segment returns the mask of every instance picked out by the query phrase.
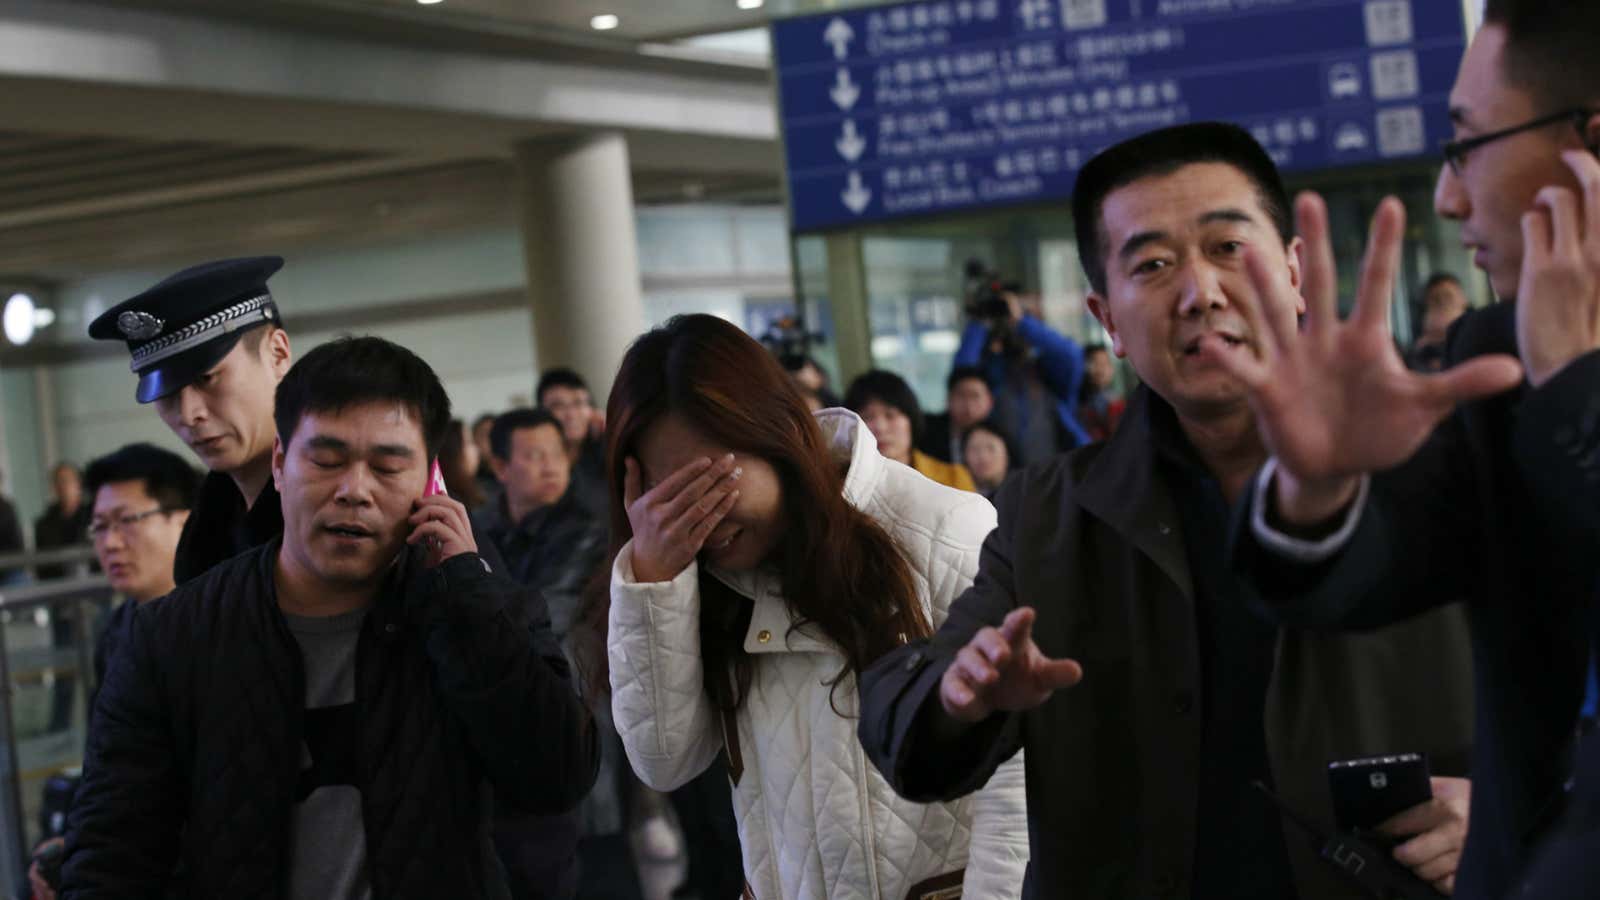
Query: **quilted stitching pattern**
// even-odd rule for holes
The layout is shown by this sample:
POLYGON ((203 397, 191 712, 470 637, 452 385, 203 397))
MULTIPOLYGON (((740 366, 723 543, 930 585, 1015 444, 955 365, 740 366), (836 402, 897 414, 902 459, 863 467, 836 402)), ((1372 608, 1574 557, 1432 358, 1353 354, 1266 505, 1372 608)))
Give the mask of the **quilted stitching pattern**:
MULTIPOLYGON (((1007 762, 1004 797, 985 798, 985 792, 950 803, 923 805, 900 799, 867 761, 854 732, 858 720, 856 684, 849 678, 833 692, 827 684, 843 666, 840 654, 781 650, 756 654, 751 695, 737 722, 746 771, 734 793, 747 879, 760 900, 900 900, 911 885, 930 877, 968 866, 968 897, 1017 897, 1027 856, 1021 758, 1007 762), (991 870, 975 878, 967 857, 984 805, 1014 820, 1005 840, 990 839, 996 860, 981 862, 991 870)), ((631 762, 645 782, 663 790, 678 786, 705 769, 721 746, 720 728, 703 693, 697 631, 700 570, 694 565, 669 584, 635 584, 626 547, 613 571, 610 646, 614 714, 631 762)), ((837 452, 851 454, 846 496, 885 525, 909 557, 920 594, 937 624, 976 574, 979 548, 996 521, 993 508, 980 497, 947 489, 879 456, 871 442, 854 439, 865 429, 854 416, 836 411, 818 415, 837 452)), ((769 620, 783 604, 773 584, 754 589, 758 620, 769 620)))

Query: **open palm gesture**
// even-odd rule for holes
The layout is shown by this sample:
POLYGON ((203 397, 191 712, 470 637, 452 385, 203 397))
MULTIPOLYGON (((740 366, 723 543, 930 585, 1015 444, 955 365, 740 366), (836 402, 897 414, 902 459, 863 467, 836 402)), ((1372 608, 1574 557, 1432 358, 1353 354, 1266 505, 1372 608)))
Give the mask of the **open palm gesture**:
POLYGON ((1219 345, 1202 349, 1247 386, 1260 435, 1279 463, 1279 513, 1292 522, 1310 524, 1330 518, 1352 495, 1360 475, 1393 467, 1409 459, 1458 403, 1507 390, 1520 382, 1521 368, 1514 356, 1482 356, 1436 375, 1415 374, 1405 367, 1388 329, 1389 306, 1400 258, 1405 216, 1401 203, 1391 196, 1381 203, 1373 219, 1354 309, 1348 321, 1338 319, 1337 276, 1328 231, 1326 206, 1318 195, 1307 193, 1296 199, 1296 220, 1305 248, 1303 295, 1308 309, 1299 332, 1260 312, 1264 296, 1291 288, 1273 277, 1259 257, 1246 257, 1255 295, 1246 301, 1248 315, 1262 323, 1256 354, 1229 353, 1219 345))

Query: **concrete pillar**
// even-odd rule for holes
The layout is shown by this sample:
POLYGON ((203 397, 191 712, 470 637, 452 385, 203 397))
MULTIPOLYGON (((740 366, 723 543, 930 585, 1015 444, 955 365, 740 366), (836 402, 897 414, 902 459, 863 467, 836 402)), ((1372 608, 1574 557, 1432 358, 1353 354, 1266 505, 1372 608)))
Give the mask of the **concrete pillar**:
POLYGON ((614 376, 628 345, 644 330, 646 322, 642 300, 628 151, 624 137, 614 132, 532 141, 517 146, 522 232, 530 300, 536 365, 542 369, 566 365, 581 373, 590 382, 597 404, 603 407, 614 376))
POLYGON ((852 379, 872 367, 871 334, 865 271, 860 234, 853 232, 837 232, 826 235, 827 283, 828 301, 831 305, 840 382, 837 386, 841 394, 852 379))

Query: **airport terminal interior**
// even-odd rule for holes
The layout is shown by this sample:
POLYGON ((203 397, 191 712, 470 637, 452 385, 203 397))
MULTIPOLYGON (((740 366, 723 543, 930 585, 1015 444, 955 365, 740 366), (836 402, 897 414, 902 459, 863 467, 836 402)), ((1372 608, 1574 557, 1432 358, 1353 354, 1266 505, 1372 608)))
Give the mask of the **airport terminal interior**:
MULTIPOLYGON (((0 19, 0 488, 19 543, 0 547, 0 879, 0 897, 26 897, 35 850, 66 827, 59 786, 81 775, 97 689, 96 632, 124 598, 102 569, 89 534, 143 526, 91 517, 96 497, 61 485, 119 447, 142 441, 206 467, 150 404, 137 402, 128 349, 142 337, 122 314, 123 339, 92 340, 89 324, 178 271, 214 260, 281 256, 269 292, 296 358, 341 335, 375 335, 411 350, 436 372, 465 428, 511 410, 551 404, 536 388, 552 368, 577 372, 600 413, 633 340, 679 315, 708 312, 824 382, 807 397, 835 406, 860 374, 883 369, 902 378, 919 418, 943 413, 970 326, 1000 294, 1079 355, 1111 340, 1092 312, 1071 209, 1072 178, 1097 151, 1154 127, 1217 119, 1243 126, 1281 168, 1289 190, 1323 194, 1348 311, 1370 220, 1384 196, 1398 196, 1407 214, 1389 320, 1398 348, 1422 347, 1430 276, 1448 273, 1473 308, 1495 301, 1456 224, 1433 212, 1451 80, 1480 15, 1476 2, 1339 0, 403 0, 4 0, 0 19), (41 540, 35 522, 81 516, 64 539, 41 540), (1332 27, 1294 25, 1292 16, 1323 17, 1332 27), (1302 36, 1268 52, 1282 28, 1302 36)), ((632 870, 631 885, 576 896, 662 899, 701 896, 690 883, 708 826, 672 792, 649 791, 631 775, 620 746, 601 775, 624 782, 617 821, 583 828, 622 849, 599 866, 632 870)), ((1141 382, 1128 362, 1111 355, 1097 391, 1130 397, 1141 382)), ((483 504, 495 505, 496 474, 485 458, 483 504)), ((1087 383, 1062 403, 1095 407, 1087 383)))

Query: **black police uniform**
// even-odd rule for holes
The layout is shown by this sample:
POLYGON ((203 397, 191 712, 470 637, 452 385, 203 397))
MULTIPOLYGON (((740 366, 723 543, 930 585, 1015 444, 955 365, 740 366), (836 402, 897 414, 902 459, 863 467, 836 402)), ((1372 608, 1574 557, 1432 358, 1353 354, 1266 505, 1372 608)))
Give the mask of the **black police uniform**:
MULTIPOLYGON (((255 257, 216 261, 188 268, 102 314, 90 325, 89 334, 95 339, 125 341, 132 356, 132 371, 139 376, 136 401, 148 404, 181 390, 218 364, 248 330, 279 322, 279 313, 265 282, 284 265, 280 257, 255 257)), ((214 472, 205 478, 197 503, 186 524, 177 549, 174 573, 178 584, 185 583, 220 562, 277 537, 283 528, 280 498, 270 481, 249 508, 230 475, 214 472)))

